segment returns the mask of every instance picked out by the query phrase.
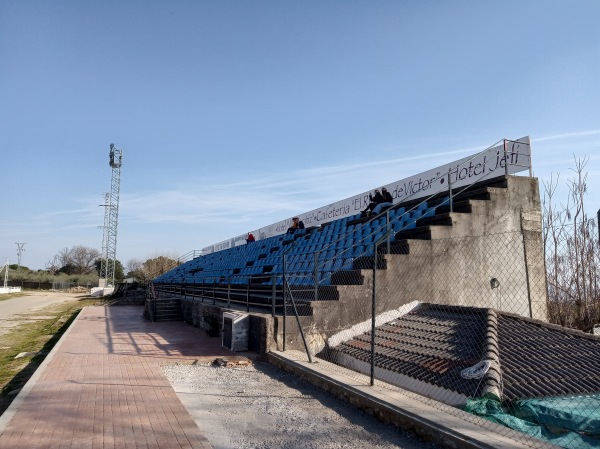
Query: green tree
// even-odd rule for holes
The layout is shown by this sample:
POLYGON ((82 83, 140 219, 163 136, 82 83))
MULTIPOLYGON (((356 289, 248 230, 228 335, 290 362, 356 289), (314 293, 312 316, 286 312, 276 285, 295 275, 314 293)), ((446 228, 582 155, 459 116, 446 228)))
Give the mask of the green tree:
POLYGON ((15 270, 19 269, 20 270, 29 271, 29 268, 25 266, 20 266, 17 264, 10 264, 9 267, 11 270, 15 270))
MULTIPOLYGON (((115 282, 123 282, 125 278, 123 265, 122 264, 119 260, 115 260, 115 282)), ((101 260, 100 258, 95 260, 95 267, 98 274, 100 277, 102 258, 101 260)))

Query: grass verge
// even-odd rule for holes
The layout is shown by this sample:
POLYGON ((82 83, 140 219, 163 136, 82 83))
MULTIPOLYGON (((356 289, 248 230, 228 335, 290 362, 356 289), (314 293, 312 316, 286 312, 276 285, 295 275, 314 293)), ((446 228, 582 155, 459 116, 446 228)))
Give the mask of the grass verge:
POLYGON ((24 322, 15 328, 0 336, 0 415, 6 410, 19 391, 33 374, 76 317, 83 307, 103 304, 102 300, 85 298, 61 303, 30 313, 31 316, 44 316, 44 319, 39 319, 28 321, 25 316, 24 322), (32 357, 14 358, 19 354, 24 352, 36 354, 32 357))
POLYGON ((8 293, 0 294, 0 301, 1 301, 17 297, 26 295, 26 292, 15 292, 11 293, 8 293))

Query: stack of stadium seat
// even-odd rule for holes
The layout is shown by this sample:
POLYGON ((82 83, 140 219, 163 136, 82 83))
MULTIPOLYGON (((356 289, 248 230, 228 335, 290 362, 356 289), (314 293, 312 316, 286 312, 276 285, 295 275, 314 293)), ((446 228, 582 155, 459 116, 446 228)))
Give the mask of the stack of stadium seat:
MULTIPOLYGON (((249 286, 267 289, 274 285, 280 288, 285 283, 292 288, 309 289, 346 283, 343 275, 333 276, 337 273, 351 273, 372 266, 374 262, 374 243, 383 241, 393 243, 398 232, 416 228, 418 219, 435 217, 437 208, 448 203, 447 197, 428 205, 427 200, 411 206, 395 206, 372 218, 361 218, 360 214, 339 219, 314 228, 308 228, 295 233, 275 236, 201 256, 183 264, 155 279, 155 284, 177 284, 219 288, 249 286)), ((357 283, 356 276, 348 276, 350 284, 357 283)))

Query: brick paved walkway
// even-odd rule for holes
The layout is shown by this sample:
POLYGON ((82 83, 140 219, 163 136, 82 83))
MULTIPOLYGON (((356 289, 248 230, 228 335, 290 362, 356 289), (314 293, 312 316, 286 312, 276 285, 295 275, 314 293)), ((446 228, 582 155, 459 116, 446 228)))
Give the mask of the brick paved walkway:
POLYGON ((4 423, 10 419, 4 430, 0 427, 0 449, 69 448, 75 449, 166 448, 212 448, 210 444, 182 404, 161 370, 160 365, 234 354, 220 346, 220 339, 208 337, 203 331, 180 322, 151 323, 142 318, 142 308, 134 306, 86 307, 3 417, 4 423))

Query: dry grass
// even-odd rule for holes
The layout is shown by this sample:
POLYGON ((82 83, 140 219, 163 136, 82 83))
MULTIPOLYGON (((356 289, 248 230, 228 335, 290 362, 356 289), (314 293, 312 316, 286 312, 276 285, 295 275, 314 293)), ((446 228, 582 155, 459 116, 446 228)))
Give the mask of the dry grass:
POLYGON ((0 301, 1 301, 17 297, 26 295, 28 293, 24 292, 15 292, 13 293, 8 293, 0 294, 0 301))
POLYGON ((74 298, 73 301, 63 302, 28 314, 37 317, 43 316, 48 318, 25 321, 17 327, 0 336, 0 415, 6 410, 18 392, 22 388, 69 326, 83 307, 103 304, 102 299, 74 298), (37 353, 32 357, 14 359, 17 355, 24 352, 37 353))

